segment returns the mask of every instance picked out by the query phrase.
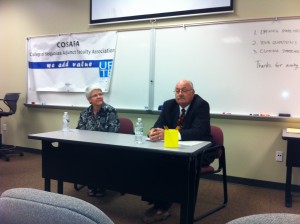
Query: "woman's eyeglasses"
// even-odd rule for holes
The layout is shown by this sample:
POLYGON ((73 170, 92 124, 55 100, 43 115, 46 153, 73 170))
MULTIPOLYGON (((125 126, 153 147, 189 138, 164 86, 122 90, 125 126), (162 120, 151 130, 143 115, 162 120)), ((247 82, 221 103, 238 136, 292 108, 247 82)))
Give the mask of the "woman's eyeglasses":
POLYGON ((99 96, 103 96, 103 93, 99 93, 97 94, 95 94, 89 97, 94 98, 95 98, 99 96))

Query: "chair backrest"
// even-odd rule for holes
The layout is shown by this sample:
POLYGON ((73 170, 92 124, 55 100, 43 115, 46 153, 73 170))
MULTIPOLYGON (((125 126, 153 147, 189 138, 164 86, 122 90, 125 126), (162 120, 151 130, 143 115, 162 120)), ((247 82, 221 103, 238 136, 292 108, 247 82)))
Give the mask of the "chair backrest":
POLYGON ((221 157, 223 154, 224 146, 223 148, 224 141, 224 137, 222 129, 220 127, 213 125, 211 125, 211 129, 212 141, 213 145, 216 145, 221 146, 215 151, 214 155, 216 159, 221 157))
POLYGON ((11 113, 14 114, 16 112, 17 108, 17 102, 19 98, 20 93, 6 93, 6 94, 3 101, 4 101, 4 102, 9 108, 11 113))
POLYGON ((65 195, 29 188, 15 188, 3 192, 0 198, 0 223, 19 224, 19 223, 26 224, 34 223, 35 224, 72 224, 76 223, 93 224, 114 224, 100 209, 89 203, 80 199, 65 195))
POLYGON ((223 132, 221 128, 217 126, 211 125, 211 129, 212 141, 213 144, 222 145, 224 144, 224 139, 223 132))
POLYGON ((119 117, 120 125, 119 133, 130 134, 134 134, 134 127, 133 123, 129 118, 121 117, 120 119, 119 117))
POLYGON ((212 145, 212 146, 208 148, 205 152, 206 155, 209 154, 209 160, 218 159, 219 163, 217 164, 219 164, 218 168, 214 168, 214 167, 210 165, 206 166, 202 166, 202 161, 200 167, 200 169, 202 174, 205 173, 216 173, 221 171, 225 165, 225 148, 223 144, 224 143, 224 139, 223 132, 221 128, 217 126, 211 125, 212 145))

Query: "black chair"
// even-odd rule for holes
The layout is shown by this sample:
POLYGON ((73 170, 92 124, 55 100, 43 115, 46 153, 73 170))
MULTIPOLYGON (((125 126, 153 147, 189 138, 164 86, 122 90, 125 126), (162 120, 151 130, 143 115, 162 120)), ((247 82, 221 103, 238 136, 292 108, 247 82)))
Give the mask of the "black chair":
POLYGON ((201 166, 202 161, 199 163, 198 172, 197 179, 198 177, 198 183, 195 190, 195 210, 196 210, 197 196, 201 178, 206 175, 212 175, 218 173, 222 173, 223 189, 223 201, 221 204, 214 208, 196 217, 194 217, 194 222, 198 221, 218 211, 226 206, 228 201, 227 183, 226 164, 225 155, 224 138, 222 129, 216 126, 212 125, 211 126, 212 143, 212 146, 207 149, 201 156, 201 161, 205 154, 209 153, 214 155, 216 160, 218 160, 218 166, 214 167, 213 165, 205 166, 201 166))
POLYGON ((4 98, 5 99, 0 99, 0 103, 1 101, 6 105, 6 109, 0 108, 0 153, 0 159, 1 157, 5 160, 8 161, 10 160, 8 156, 6 155, 11 154, 18 154, 21 156, 25 155, 24 154, 16 149, 16 147, 12 145, 3 145, 2 142, 2 127, 1 118, 3 117, 7 117, 12 115, 15 114, 15 113, 17 109, 17 102, 19 98, 20 93, 7 93, 4 98))

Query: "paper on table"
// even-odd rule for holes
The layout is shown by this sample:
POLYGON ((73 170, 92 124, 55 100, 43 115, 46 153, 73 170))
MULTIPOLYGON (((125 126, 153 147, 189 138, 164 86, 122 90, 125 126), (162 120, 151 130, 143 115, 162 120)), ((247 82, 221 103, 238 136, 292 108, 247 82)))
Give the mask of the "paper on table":
POLYGON ((299 133, 300 135, 300 129, 294 128, 287 128, 287 132, 290 133, 299 133))
MULTIPOLYGON (((146 137, 146 141, 151 141, 149 137, 146 137)), ((162 142, 165 140, 158 140, 162 142)))
POLYGON ((179 145, 192 146, 200 143, 203 141, 179 141, 179 145))
MULTIPOLYGON (((179 145, 192 146, 200 143, 203 141, 179 141, 179 145)), ((150 138, 148 137, 145 139, 148 141, 150 141, 150 138)), ((161 140, 159 141, 163 141, 165 140, 161 140)))

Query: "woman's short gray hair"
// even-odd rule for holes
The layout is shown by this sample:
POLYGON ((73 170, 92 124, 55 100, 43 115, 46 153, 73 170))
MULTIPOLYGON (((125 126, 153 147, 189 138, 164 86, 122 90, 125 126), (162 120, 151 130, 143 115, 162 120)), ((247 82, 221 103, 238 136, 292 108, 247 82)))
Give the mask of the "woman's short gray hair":
POLYGON ((89 99, 91 97, 91 93, 95 90, 100 90, 102 93, 102 89, 98 86, 94 85, 87 87, 85 91, 86 98, 89 99))

